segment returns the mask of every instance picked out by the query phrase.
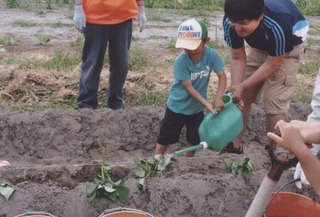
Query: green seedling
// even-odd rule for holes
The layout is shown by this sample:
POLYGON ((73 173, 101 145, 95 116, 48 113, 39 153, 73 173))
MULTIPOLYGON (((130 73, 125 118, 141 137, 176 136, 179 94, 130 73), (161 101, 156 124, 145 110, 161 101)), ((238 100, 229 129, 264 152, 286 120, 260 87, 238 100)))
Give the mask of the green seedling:
POLYGON ((86 184, 86 186, 87 198, 90 203, 93 203, 104 197, 114 202, 118 200, 119 200, 123 203, 126 203, 129 195, 129 189, 125 186, 125 182, 123 180, 113 181, 111 177, 112 175, 112 168, 108 166, 104 165, 101 165, 101 172, 95 176, 94 181, 86 184))
POLYGON ((14 192, 15 190, 13 186, 12 186, 8 183, 4 182, 0 182, 0 196, 1 194, 4 198, 5 196, 6 201, 8 201, 10 197, 14 192))
POLYGON ((168 154, 164 155, 157 155, 152 159, 146 160, 141 158, 137 156, 133 159, 136 165, 136 169, 135 174, 137 178, 137 184, 138 188, 142 191, 145 191, 146 189, 145 183, 148 178, 157 176, 161 176, 168 166, 172 161, 174 155, 172 154, 168 154))
POLYGON ((238 163, 228 158, 224 158, 223 160, 226 166, 231 172, 234 176, 237 176, 240 171, 242 175, 246 182, 248 182, 250 179, 252 174, 253 168, 248 157, 245 157, 242 162, 242 164, 238 164, 238 163))
POLYGON ((31 183, 31 178, 28 174, 27 176, 27 170, 26 170, 22 173, 24 174, 19 174, 16 176, 17 184, 16 183, 15 187, 18 187, 23 185, 26 185, 30 183, 31 183))
POLYGON ((50 42, 51 38, 51 36, 47 36, 43 35, 36 33, 38 34, 34 34, 35 37, 40 41, 40 45, 44 46, 48 44, 50 42))
POLYGON ((96 202, 98 200, 103 197, 105 197, 114 202, 118 199, 123 203, 126 203, 129 195, 129 189, 125 186, 125 182, 123 180, 113 181, 112 176, 112 169, 110 166, 106 166, 105 164, 106 158, 105 153, 105 149, 101 140, 98 143, 100 154, 101 152, 102 158, 102 163, 100 169, 100 173, 96 174, 96 175, 93 182, 87 184, 86 186, 87 198, 90 203, 96 202))

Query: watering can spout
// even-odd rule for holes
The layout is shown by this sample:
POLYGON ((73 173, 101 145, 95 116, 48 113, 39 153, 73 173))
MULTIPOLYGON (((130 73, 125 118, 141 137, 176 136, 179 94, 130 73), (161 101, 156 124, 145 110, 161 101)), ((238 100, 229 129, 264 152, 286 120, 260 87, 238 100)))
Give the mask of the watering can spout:
POLYGON ((188 152, 195 151, 202 149, 206 149, 208 146, 209 145, 205 142, 201 142, 200 144, 187 148, 175 152, 176 155, 181 155, 188 152))

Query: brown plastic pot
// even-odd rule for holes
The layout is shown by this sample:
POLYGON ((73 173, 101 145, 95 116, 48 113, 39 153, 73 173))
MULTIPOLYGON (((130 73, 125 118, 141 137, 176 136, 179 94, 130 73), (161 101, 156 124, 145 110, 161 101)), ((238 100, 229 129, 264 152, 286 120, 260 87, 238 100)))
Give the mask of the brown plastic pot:
POLYGON ((314 200, 305 196, 298 194, 290 192, 279 192, 274 195, 274 196, 268 206, 264 214, 263 213, 263 217, 299 217, 303 216, 314 217, 319 217, 320 213, 320 205, 314 200))
POLYGON ((153 217, 152 215, 147 213, 140 210, 128 208, 120 207, 114 209, 108 210, 101 214, 99 217, 153 217))
POLYGON ((42 212, 27 212, 25 213, 20 215, 14 216, 17 217, 56 217, 48 213, 42 212))

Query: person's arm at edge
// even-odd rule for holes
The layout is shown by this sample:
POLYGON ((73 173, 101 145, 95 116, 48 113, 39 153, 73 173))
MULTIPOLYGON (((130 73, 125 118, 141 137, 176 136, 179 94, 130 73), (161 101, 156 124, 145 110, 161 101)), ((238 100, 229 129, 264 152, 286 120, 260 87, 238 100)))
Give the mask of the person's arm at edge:
MULTIPOLYGON (((281 137, 271 132, 267 132, 267 136, 276 143, 294 154, 298 159, 305 174, 309 182, 317 193, 320 196, 320 162, 315 155, 313 155, 304 142, 304 139, 298 127, 290 123, 287 123, 281 119, 276 125, 275 129, 279 129, 281 137)), ((318 132, 318 137, 320 135, 318 132)))
POLYGON ((295 156, 297 157, 306 176, 309 182, 314 189, 317 193, 319 196, 320 194, 320 162, 315 155, 314 156, 310 150, 309 150, 305 144, 299 144, 300 149, 299 150, 294 152, 295 156))
POLYGON ((75 0, 75 4, 82 4, 83 2, 83 0, 75 0))
POLYGON ((309 122, 296 120, 292 120, 290 123, 299 128, 300 131, 305 143, 312 144, 320 144, 320 122, 315 122, 311 123, 309 122))

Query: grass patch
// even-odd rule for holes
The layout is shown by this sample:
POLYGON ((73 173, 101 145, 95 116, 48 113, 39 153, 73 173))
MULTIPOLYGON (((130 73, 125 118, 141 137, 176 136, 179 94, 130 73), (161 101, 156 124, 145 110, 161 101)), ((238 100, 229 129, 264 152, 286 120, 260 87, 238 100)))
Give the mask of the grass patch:
POLYGON ((74 49, 78 52, 82 52, 82 50, 84 43, 84 38, 83 36, 79 36, 74 40, 72 40, 68 43, 72 46, 76 48, 74 49))
POLYGON ((15 58, 11 58, 11 57, 9 58, 0 58, 0 64, 9 65, 21 65, 23 62, 23 60, 15 58))
POLYGON ((21 102, 11 103, 8 107, 13 110, 24 111, 44 110, 47 109, 77 109, 76 98, 70 100, 67 102, 61 102, 53 101, 43 102, 43 101, 35 103, 25 103, 21 102))
POLYGON ((163 12, 163 9, 159 8, 156 9, 154 8, 152 9, 147 10, 147 14, 148 20, 164 22, 170 22, 171 20, 166 17, 165 16, 163 12))
POLYGON ((166 103, 169 93, 169 91, 161 91, 157 90, 153 91, 144 89, 145 88, 138 87, 135 89, 131 91, 133 92, 127 93, 125 95, 125 99, 126 99, 125 103, 128 107, 139 106, 164 106, 166 103))
POLYGON ((37 23, 35 22, 23 20, 17 20, 13 22, 12 25, 16 26, 25 27, 32 27, 37 26, 37 23))
POLYGON ((52 70, 63 71, 72 69, 77 65, 79 65, 81 61, 81 57, 79 53, 73 54, 65 54, 60 50, 55 50, 52 57, 51 56, 48 60, 42 61, 44 60, 28 60, 21 65, 21 68, 26 69, 43 69, 52 70))
POLYGON ((19 6, 20 0, 6 0, 6 6, 9 8, 19 8, 19 6))
POLYGON ((151 65, 151 60, 147 52, 144 50, 140 48, 136 47, 131 47, 129 53, 130 58, 129 59, 129 70, 136 71, 136 70, 140 70, 151 65))
POLYGON ((171 49, 175 49, 176 39, 170 39, 167 44, 167 47, 171 49))
POLYGON ((53 23, 49 23, 45 25, 55 28, 57 28, 65 26, 70 26, 70 24, 65 24, 59 21, 57 21, 53 23))
POLYGON ((48 44, 50 41, 52 37, 49 35, 50 36, 40 34, 38 33, 34 34, 34 36, 39 40, 40 44, 40 45, 44 46, 48 44))
POLYGON ((298 73, 303 74, 309 74, 314 76, 314 78, 316 74, 317 74, 320 67, 320 60, 316 60, 314 61, 308 62, 302 65, 300 65, 298 73))
POLYGON ((1 36, 0 39, 0 45, 3 45, 4 46, 17 44, 21 41, 20 40, 14 37, 5 36, 1 36))
POLYGON ((310 85, 306 85, 303 81, 303 83, 299 83, 297 84, 293 95, 291 99, 291 102, 296 103, 310 103, 311 101, 312 96, 313 92, 314 86, 310 85))

